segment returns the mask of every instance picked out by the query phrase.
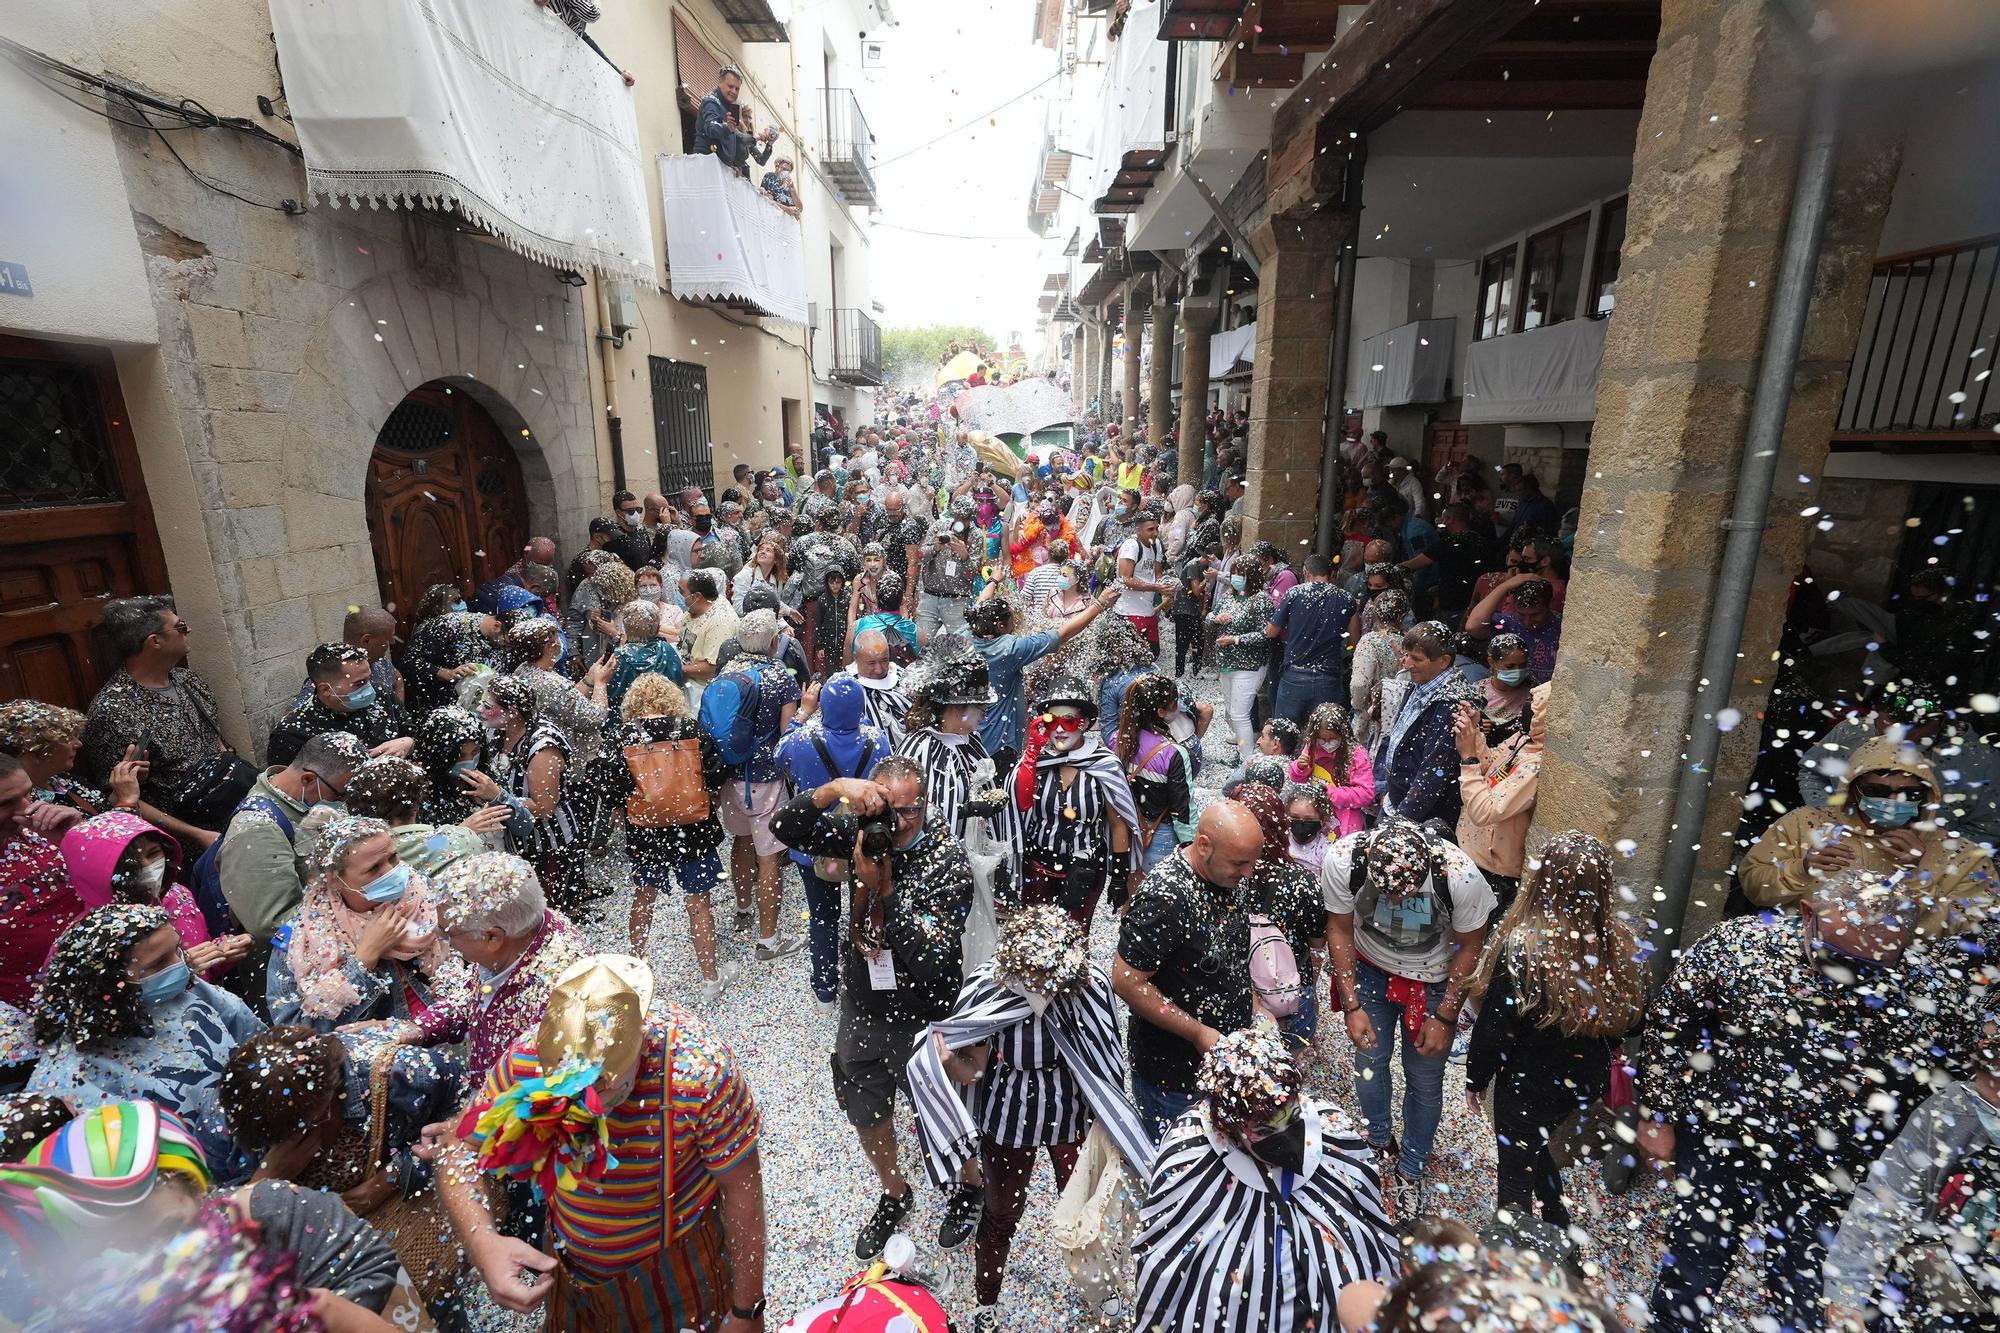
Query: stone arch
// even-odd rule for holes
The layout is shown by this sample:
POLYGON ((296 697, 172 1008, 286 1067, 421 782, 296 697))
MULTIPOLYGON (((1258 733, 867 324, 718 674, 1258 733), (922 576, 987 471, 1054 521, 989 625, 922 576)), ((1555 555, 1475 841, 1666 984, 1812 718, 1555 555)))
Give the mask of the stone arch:
POLYGON ((379 602, 365 503, 366 472, 382 422, 411 389, 441 379, 466 392, 491 414, 519 458, 528 492, 530 530, 555 536, 565 550, 581 544, 589 516, 598 505, 598 463, 590 416, 586 331, 581 299, 552 270, 459 236, 459 282, 450 287, 428 284, 408 269, 379 270, 353 289, 323 289, 335 298, 310 328, 286 403, 274 506, 261 511, 259 521, 279 529, 259 534, 257 545, 273 554, 276 570, 260 589, 244 579, 252 664, 245 691, 254 731, 261 735, 297 686, 303 655, 313 644, 337 637, 347 606, 379 602))

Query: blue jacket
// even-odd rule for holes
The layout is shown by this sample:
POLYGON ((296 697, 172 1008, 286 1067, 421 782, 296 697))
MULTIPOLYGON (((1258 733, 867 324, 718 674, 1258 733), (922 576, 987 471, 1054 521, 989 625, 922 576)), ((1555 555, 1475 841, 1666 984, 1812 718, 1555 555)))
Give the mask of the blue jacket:
MULTIPOLYGON (((818 715, 804 722, 795 722, 776 747, 776 763, 794 795, 803 795, 836 777, 865 777, 893 750, 885 733, 866 721, 864 687, 852 677, 834 676, 822 687, 818 715), (840 771, 830 772, 819 751, 822 745, 840 771)), ((810 865, 812 857, 794 850, 791 858, 800 865, 810 865)))
POLYGON ((1433 699, 1408 729, 1387 770, 1386 782, 1377 774, 1395 814, 1419 823, 1438 818, 1454 839, 1461 805, 1459 778, 1460 759, 1454 737, 1454 719, 1458 696, 1448 691, 1433 699))

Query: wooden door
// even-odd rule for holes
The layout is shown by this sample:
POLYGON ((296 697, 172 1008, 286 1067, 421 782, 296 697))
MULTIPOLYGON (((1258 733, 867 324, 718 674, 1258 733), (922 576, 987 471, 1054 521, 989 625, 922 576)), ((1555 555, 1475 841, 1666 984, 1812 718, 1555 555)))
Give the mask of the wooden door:
POLYGON ((111 355, 105 350, 0 335, 0 699, 31 698, 82 710, 116 664, 93 642, 103 603, 113 597, 168 591, 164 561, 111 355))
POLYGON ((527 540, 527 505, 519 463, 490 415, 467 394, 435 381, 409 393, 383 424, 371 459, 366 491, 368 522, 383 605, 395 613, 401 630, 407 630, 410 615, 427 587, 449 582, 467 593, 512 565, 527 540))
POLYGON ((1427 476, 1433 480, 1449 469, 1454 469, 1464 461, 1469 444, 1469 426, 1435 423, 1428 426, 1424 462, 1427 476))

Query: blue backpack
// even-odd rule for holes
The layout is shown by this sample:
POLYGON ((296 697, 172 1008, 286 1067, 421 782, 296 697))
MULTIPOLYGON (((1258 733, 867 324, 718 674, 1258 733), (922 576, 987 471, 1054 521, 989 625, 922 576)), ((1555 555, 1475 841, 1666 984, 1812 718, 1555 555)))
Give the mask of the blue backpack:
POLYGON ((698 719, 700 726, 715 740, 722 760, 732 768, 740 768, 747 764, 756 752, 758 736, 757 728, 761 702, 761 686, 755 671, 729 671, 708 684, 702 693, 698 719))
POLYGON ((193 864, 188 877, 188 885, 212 938, 243 932, 222 891, 219 868, 219 854, 229 826, 238 813, 254 809, 270 817, 280 829, 289 843, 295 841, 295 828, 282 807, 268 797, 253 795, 238 803, 221 835, 203 851, 193 864))

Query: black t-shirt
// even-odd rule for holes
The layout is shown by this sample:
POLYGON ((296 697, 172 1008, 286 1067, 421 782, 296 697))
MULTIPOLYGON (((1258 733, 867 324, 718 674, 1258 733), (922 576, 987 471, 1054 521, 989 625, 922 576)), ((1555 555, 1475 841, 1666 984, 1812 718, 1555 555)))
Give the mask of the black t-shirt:
MULTIPOLYGON (((1178 852, 1150 871, 1135 894, 1120 928, 1118 954, 1130 967, 1152 974, 1151 980, 1167 999, 1199 1021, 1224 1034, 1246 1027, 1253 1015, 1249 977, 1249 923, 1238 894, 1201 879, 1178 852)), ((1200 1053, 1191 1045, 1133 1011, 1127 1026, 1133 1074, 1165 1089, 1194 1092, 1200 1053)))
POLYGON ((1434 562, 1438 575, 1437 596, 1439 608, 1462 611, 1469 608, 1471 590, 1484 564, 1488 546, 1475 532, 1444 534, 1428 552, 1434 562))

